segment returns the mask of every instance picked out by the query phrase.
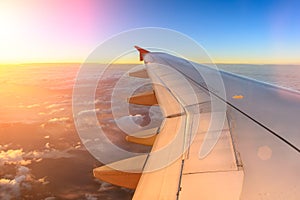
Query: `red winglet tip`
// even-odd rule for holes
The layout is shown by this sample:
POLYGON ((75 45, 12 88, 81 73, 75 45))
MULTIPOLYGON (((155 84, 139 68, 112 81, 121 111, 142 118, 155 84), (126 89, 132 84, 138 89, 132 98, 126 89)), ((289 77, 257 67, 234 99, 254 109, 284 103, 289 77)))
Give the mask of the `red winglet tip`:
POLYGON ((145 53, 146 54, 150 52, 150 51, 144 49, 138 46, 133 46, 139 51, 140 55, 140 61, 143 61, 143 57, 145 53))

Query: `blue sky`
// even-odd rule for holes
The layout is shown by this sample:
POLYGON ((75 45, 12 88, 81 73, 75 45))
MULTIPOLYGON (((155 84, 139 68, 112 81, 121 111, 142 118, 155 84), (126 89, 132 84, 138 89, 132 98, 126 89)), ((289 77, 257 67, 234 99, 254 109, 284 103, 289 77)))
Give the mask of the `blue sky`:
POLYGON ((243 0, 229 1, 214 0, 184 1, 162 1, 154 0, 150 1, 134 0, 115 1, 103 0, 46 0, 42 1, 34 0, 23 1, 13 0, 2 0, 0 4, 0 40, 2 44, 0 48, 0 62, 28 62, 83 61, 94 48, 111 36, 128 29, 146 27, 160 27, 173 29, 191 37, 204 47, 215 62, 244 63, 288 63, 300 64, 300 1, 294 0, 255 1, 243 0))
POLYGON ((150 1, 146 3, 141 1, 130 1, 134 3, 122 5, 126 8, 118 14, 120 20, 124 17, 129 21, 115 30, 124 30, 127 28, 132 28, 144 26, 156 26, 174 29, 188 35, 193 38, 206 49, 213 59, 222 62, 247 62, 270 63, 274 62, 299 63, 300 47, 300 1, 291 1, 287 0, 277 1, 251 1, 247 0, 225 1, 217 0, 219 1, 150 1))

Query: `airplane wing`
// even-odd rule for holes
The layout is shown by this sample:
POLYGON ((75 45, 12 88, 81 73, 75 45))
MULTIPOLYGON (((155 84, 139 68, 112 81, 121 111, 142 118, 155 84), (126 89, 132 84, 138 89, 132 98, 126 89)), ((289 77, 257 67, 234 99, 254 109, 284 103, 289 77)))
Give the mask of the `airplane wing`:
MULTIPOLYGON (((153 90, 130 98, 128 102, 145 105, 159 105, 164 116, 164 120, 161 126, 157 129, 148 130, 126 138, 128 141, 152 146, 151 152, 147 155, 131 158, 94 169, 94 176, 100 179, 121 186, 135 189, 133 199, 257 199, 300 199, 300 93, 215 69, 209 66, 202 65, 164 53, 148 51, 136 46, 140 53, 140 58, 145 64, 145 70, 135 72, 131 75, 144 78, 149 76, 153 85, 153 90), (121 165, 126 166, 127 162, 140 163, 133 169, 123 172, 115 170, 114 165, 121 165)), ((133 165, 128 165, 131 169, 133 165)))

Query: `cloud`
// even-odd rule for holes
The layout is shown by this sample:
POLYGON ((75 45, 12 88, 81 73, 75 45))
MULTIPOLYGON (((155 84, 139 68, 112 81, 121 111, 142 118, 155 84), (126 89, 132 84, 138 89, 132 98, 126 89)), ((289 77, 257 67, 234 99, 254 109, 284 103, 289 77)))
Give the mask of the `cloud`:
POLYGON ((16 196, 18 196, 20 195, 19 191, 19 187, 14 180, 6 179, 2 179, 4 178, 0 179, 0 198, 4 200, 9 200, 16 196))
POLYGON ((18 169, 18 174, 25 175, 29 173, 30 169, 29 168, 24 166, 20 166, 18 169))
POLYGON ((45 148, 50 149, 50 143, 48 141, 45 145, 45 148))
POLYGON ((62 117, 58 118, 53 118, 47 121, 50 123, 57 122, 64 122, 69 120, 69 118, 67 117, 62 117))
POLYGON ((100 111, 100 109, 92 109, 90 110, 83 110, 79 112, 78 112, 77 116, 85 116, 99 113, 100 111))
POLYGON ((67 158, 74 157, 74 155, 68 152, 74 148, 71 148, 61 151, 51 148, 50 147, 49 143, 46 143, 45 148, 47 149, 44 151, 31 151, 27 153, 26 153, 21 149, 2 151, 0 153, 0 167, 6 164, 23 165, 28 165, 32 163, 33 161, 35 162, 39 162, 43 159, 48 158, 52 159, 63 158, 67 158))
POLYGON ((46 109, 48 109, 58 107, 61 105, 59 104, 51 104, 47 106, 46 105, 46 109))
POLYGON ((46 128, 50 126, 50 127, 54 125, 60 124, 64 124, 65 126, 65 128, 70 128, 71 119, 68 117, 55 117, 50 119, 45 123, 40 124, 41 129, 42 128, 46 128))
POLYGON ((66 158, 70 158, 76 156, 68 152, 74 149, 73 148, 69 148, 65 150, 62 151, 54 149, 55 148, 49 148, 51 147, 49 145, 45 144, 50 147, 46 149, 47 150, 41 151, 34 151, 36 150, 27 153, 25 156, 26 158, 30 158, 39 163, 40 159, 51 159, 66 158))
POLYGON ((45 159, 46 158, 52 159, 65 158, 70 158, 76 156, 72 154, 67 151, 73 150, 73 148, 69 148, 71 149, 68 149, 61 151, 55 149, 47 150, 44 152, 43 151, 41 157, 45 159))
POLYGON ((0 145, 0 150, 6 150, 10 145, 11 144, 7 144, 3 145, 0 145))
POLYGON ((95 195, 91 194, 85 194, 85 196, 86 200, 97 200, 98 199, 95 195))
POLYGON ((111 184, 106 182, 103 182, 98 190, 100 192, 102 192, 114 189, 116 187, 111 184))
POLYGON ((152 121, 156 122, 159 121, 161 122, 164 118, 162 113, 159 107, 157 106, 152 106, 149 110, 149 115, 152 121))
POLYGON ((142 128, 141 124, 143 121, 143 116, 139 114, 135 115, 124 116, 119 118, 118 118, 114 120, 118 127, 126 133, 133 133, 141 130, 142 128))
POLYGON ((33 184, 40 184, 45 185, 50 183, 46 179, 47 177, 40 178, 38 179, 34 179, 30 172, 29 168, 25 166, 33 162, 39 162, 43 159, 48 158, 52 159, 63 158, 67 158, 74 157, 74 155, 68 152, 75 148, 70 148, 63 151, 57 150, 52 148, 51 149, 49 145, 45 145, 49 147, 43 151, 31 151, 27 153, 23 151, 23 149, 8 150, 6 151, 2 150, 0 153, 0 167, 8 164, 12 164, 16 165, 16 171, 15 175, 8 175, 0 179, 0 199, 2 200, 19 199, 21 195, 22 191, 31 190, 33 184))
POLYGON ((24 165, 27 165, 31 163, 31 160, 25 160, 23 157, 25 154, 22 149, 13 150, 11 149, 12 150, 2 151, 0 153, 0 167, 6 164, 24 165))
POLYGON ((100 114, 100 109, 91 109, 89 110, 83 110, 77 113, 76 119, 75 119, 77 123, 78 128, 84 129, 85 128, 93 127, 98 125, 98 121, 96 117, 95 116, 96 114, 100 114))
POLYGON ((47 181, 46 180, 47 177, 44 177, 37 180, 37 181, 42 184, 45 185, 50 183, 51 182, 47 181))
POLYGON ((45 148, 47 148, 43 151, 36 151, 36 150, 26 153, 21 149, 3 151, 3 149, 0 153, 0 167, 5 165, 6 164, 13 164, 19 166, 21 165, 24 166, 31 164, 33 162, 39 162, 43 159, 47 159, 68 158, 74 157, 74 155, 68 152, 70 151, 76 149, 72 147, 62 151, 58 150, 55 149, 50 147, 49 143, 46 143, 45 148))
POLYGON ((100 104, 100 103, 102 104, 104 103, 102 98, 102 100, 100 99, 96 99, 93 101, 87 101, 83 99, 84 100, 80 101, 78 100, 73 102, 73 105, 80 106, 86 106, 100 104))
POLYGON ((32 180, 30 173, 30 169, 24 166, 19 166, 17 169, 15 178, 14 179, 10 179, 4 178, 0 179, 0 199, 6 200, 7 199, 8 200, 20 197, 21 188, 26 190, 31 189, 31 185, 27 182, 31 180, 32 180))
POLYGON ((41 107, 40 106, 39 104, 33 104, 32 105, 28 105, 25 107, 30 109, 31 108, 41 107))
POLYGON ((54 109, 49 112, 48 115, 52 115, 52 114, 60 112, 65 110, 65 108, 60 108, 58 109, 54 109))

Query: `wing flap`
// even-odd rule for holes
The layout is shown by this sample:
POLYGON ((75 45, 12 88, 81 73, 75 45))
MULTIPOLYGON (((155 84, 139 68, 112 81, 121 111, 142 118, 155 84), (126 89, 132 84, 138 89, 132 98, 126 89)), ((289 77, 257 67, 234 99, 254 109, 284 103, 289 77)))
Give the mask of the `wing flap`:
POLYGON ((144 164, 145 164, 147 157, 147 155, 140 155, 142 156, 138 156, 122 160, 106 165, 96 168, 93 171, 94 176, 99 179, 103 181, 108 182, 115 185, 132 189, 135 189, 138 183, 142 173, 144 164))
POLYGON ((129 73, 129 76, 133 77, 142 78, 149 78, 148 73, 147 75, 147 70, 146 69, 143 69, 139 70, 132 72, 129 73))
POLYGON ((185 117, 186 116, 179 116, 172 118, 166 118, 162 126, 161 130, 156 139, 151 152, 148 157, 144 170, 137 187, 134 195, 133 199, 176 199, 177 194, 179 185, 181 170, 183 149, 184 145, 185 117))
POLYGON ((148 92, 146 92, 139 94, 131 96, 128 100, 129 103, 133 104, 149 106, 157 105, 158 104, 157 99, 154 92, 152 91, 148 92))
POLYGON ((179 198, 180 200, 203 199, 229 200, 239 200, 242 188, 243 179, 244 175, 243 171, 229 171, 231 172, 225 171, 226 172, 219 171, 221 172, 209 173, 203 173, 191 174, 183 175, 182 180, 182 185, 185 187, 182 187, 179 198))

